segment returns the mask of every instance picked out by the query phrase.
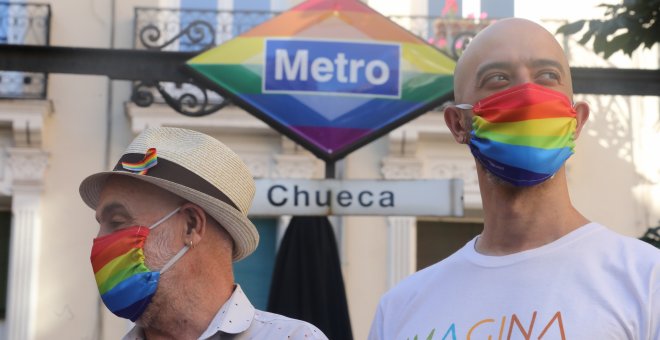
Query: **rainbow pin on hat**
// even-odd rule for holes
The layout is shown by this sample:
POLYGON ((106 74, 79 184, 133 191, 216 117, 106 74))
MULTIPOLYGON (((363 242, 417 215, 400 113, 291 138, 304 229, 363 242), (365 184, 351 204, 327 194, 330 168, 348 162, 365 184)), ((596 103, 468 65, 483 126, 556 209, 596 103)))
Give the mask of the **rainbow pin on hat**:
POLYGON ((82 199, 91 209, 96 209, 101 191, 109 176, 127 176, 150 183, 173 193, 199 206, 222 225, 234 240, 233 259, 237 261, 246 257, 257 248, 259 236, 255 227, 247 217, 255 191, 254 180, 248 168, 234 152, 218 140, 202 133, 186 129, 161 127, 146 129, 130 144, 112 171, 96 173, 84 179, 80 185, 79 190, 82 199))

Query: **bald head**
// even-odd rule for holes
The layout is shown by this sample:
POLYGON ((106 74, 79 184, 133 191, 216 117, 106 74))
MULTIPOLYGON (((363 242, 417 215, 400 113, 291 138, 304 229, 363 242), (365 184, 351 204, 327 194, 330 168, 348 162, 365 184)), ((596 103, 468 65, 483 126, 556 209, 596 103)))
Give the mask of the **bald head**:
POLYGON ((539 25, 531 21, 517 18, 511 18, 498 21, 480 32, 471 42, 458 61, 454 76, 454 88, 456 102, 471 104, 491 94, 522 83, 532 82, 562 92, 572 99, 572 88, 570 72, 567 60, 560 45, 551 33, 539 25))

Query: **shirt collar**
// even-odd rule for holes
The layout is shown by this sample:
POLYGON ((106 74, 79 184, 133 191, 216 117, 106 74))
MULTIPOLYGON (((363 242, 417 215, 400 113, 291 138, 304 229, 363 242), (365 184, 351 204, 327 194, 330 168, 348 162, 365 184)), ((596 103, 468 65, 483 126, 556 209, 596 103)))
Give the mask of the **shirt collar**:
POLYGON ((249 328, 253 320, 255 313, 255 309, 242 290, 240 285, 236 284, 234 291, 229 299, 218 312, 205 332, 200 337, 200 339, 205 339, 212 336, 220 331, 230 334, 237 334, 243 332, 249 328))
MULTIPOLYGON (((255 309, 242 290, 240 285, 236 284, 234 291, 230 297, 218 312, 205 331, 198 339, 206 339, 211 337, 221 331, 230 334, 237 334, 245 331, 250 327, 255 315, 255 309)), ((130 332, 123 337, 123 340, 139 340, 144 339, 144 333, 142 327, 135 326, 130 332)))

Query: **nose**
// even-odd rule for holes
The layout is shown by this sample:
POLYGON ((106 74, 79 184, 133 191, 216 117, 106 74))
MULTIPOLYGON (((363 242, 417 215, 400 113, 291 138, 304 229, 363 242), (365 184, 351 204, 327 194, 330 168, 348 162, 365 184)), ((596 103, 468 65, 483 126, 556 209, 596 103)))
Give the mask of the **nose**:
POLYGON ((105 236, 111 233, 111 231, 107 228, 105 228, 101 225, 99 225, 99 229, 97 233, 97 238, 104 236, 105 236))
POLYGON ((520 66, 520 67, 516 69, 515 74, 515 75, 512 80, 511 85, 512 86, 522 85, 522 84, 534 82, 534 78, 531 70, 523 65, 520 66))

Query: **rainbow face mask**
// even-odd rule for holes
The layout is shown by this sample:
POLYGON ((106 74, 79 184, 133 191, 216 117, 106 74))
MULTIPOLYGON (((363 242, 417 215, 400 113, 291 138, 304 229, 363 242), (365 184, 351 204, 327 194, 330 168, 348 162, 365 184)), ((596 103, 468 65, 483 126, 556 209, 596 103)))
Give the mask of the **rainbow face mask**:
POLYGON ((146 265, 143 249, 145 241, 151 230, 165 221, 178 212, 180 207, 173 211, 149 227, 141 226, 134 226, 122 229, 105 236, 94 239, 91 256, 91 260, 98 288, 102 299, 107 308, 117 316, 128 319, 134 322, 140 317, 150 302, 156 291, 160 276, 188 251, 188 246, 184 246, 160 271, 150 271, 146 265))
POLYGON ((488 171, 499 178, 516 186, 530 186, 538 184, 552 177, 573 153, 576 128, 576 113, 568 98, 562 93, 531 83, 526 83, 494 94, 481 100, 474 105, 464 104, 455 105, 461 109, 471 109, 473 113, 471 137, 469 143, 472 154, 488 171))

